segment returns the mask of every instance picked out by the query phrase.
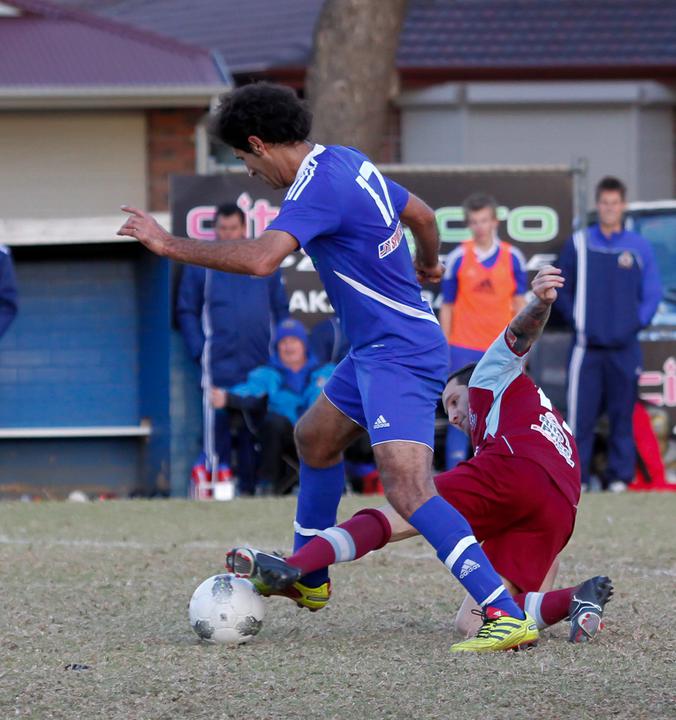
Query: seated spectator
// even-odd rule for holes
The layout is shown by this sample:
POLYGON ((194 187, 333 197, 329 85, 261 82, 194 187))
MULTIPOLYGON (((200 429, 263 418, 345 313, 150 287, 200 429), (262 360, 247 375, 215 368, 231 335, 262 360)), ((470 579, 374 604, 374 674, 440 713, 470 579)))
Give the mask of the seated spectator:
POLYGON ((257 432, 262 448, 261 464, 258 475, 258 484, 261 489, 268 487, 276 494, 283 492, 284 464, 282 459, 284 454, 295 454, 293 428, 302 413, 315 401, 334 369, 332 364, 320 364, 308 350, 308 338, 303 324, 297 320, 286 319, 277 326, 274 342, 275 351, 269 363, 252 370, 245 381, 234 386, 228 390, 217 388, 212 389, 211 400, 214 407, 218 409, 233 408, 243 410, 265 410, 265 416, 257 432))

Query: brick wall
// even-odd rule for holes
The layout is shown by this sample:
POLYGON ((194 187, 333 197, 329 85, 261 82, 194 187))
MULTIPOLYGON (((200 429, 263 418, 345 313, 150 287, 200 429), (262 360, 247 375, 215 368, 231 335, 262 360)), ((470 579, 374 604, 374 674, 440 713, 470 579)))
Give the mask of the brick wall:
POLYGON ((206 112, 206 108, 182 108, 178 109, 148 110, 147 115, 148 201, 150 211, 166 211, 169 205, 169 175, 173 173, 182 174, 193 174, 196 168, 195 127, 206 112))

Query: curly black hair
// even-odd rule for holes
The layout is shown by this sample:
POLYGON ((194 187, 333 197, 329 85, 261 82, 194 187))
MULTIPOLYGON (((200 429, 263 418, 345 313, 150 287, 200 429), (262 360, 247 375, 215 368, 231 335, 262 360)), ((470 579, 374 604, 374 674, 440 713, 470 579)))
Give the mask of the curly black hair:
POLYGON ((219 107, 210 124, 210 133, 212 137, 236 149, 246 152, 252 152, 247 138, 253 135, 268 143, 290 144, 305 141, 310 133, 312 114, 291 88, 265 82, 260 82, 243 86, 221 97, 219 107))

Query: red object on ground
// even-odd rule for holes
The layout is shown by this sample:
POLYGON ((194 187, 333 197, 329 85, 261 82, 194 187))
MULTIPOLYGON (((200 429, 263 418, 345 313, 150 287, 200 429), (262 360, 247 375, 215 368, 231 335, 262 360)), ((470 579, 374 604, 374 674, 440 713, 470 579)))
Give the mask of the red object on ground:
POLYGON ((362 479, 363 486, 362 487, 362 493, 365 495, 384 495, 384 491, 377 468, 366 475, 362 479))
POLYGON ((633 418, 633 432, 638 458, 635 480, 627 487, 631 491, 676 491, 676 484, 668 483, 658 441, 652 426, 650 415, 642 403, 638 402, 634 405, 633 418))

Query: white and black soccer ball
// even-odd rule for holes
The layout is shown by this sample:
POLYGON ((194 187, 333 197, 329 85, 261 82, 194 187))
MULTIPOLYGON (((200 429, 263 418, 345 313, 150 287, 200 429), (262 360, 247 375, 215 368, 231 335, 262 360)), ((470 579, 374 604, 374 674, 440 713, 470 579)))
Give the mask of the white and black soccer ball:
POLYGON ((265 605, 262 597, 250 581, 231 574, 219 574, 211 577, 201 583, 194 592, 189 604, 189 617, 192 628, 203 641, 222 644, 241 644, 247 642, 260 632, 265 612, 265 605))

